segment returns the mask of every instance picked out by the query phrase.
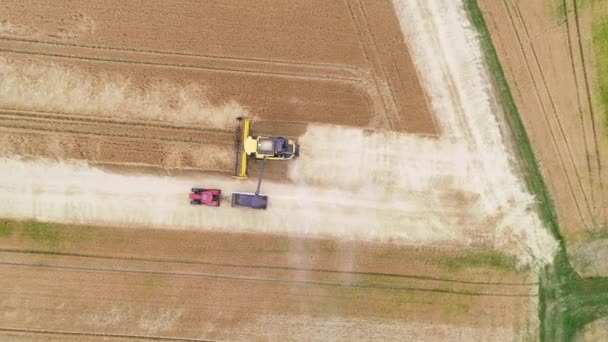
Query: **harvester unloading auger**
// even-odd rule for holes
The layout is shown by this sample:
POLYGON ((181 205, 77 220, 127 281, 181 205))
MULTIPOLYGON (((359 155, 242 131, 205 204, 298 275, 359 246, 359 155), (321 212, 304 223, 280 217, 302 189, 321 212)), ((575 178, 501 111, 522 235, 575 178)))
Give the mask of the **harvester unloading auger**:
POLYGON ((267 160, 288 160, 293 158, 299 154, 299 147, 293 139, 283 138, 284 137, 260 136, 254 138, 249 135, 251 119, 247 118, 239 118, 239 130, 237 134, 238 145, 234 177, 238 179, 247 179, 247 164, 249 158, 262 159, 263 163, 259 175, 256 191, 255 193, 246 193, 236 192, 232 194, 232 207, 244 207, 256 209, 266 209, 268 202, 268 196, 259 194, 267 160))

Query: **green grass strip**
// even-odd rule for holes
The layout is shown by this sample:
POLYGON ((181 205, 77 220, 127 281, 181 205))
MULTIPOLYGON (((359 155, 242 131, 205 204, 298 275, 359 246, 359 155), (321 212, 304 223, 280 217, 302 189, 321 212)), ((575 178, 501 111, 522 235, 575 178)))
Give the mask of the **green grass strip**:
POLYGON ((599 92, 599 97, 602 110, 604 114, 604 125, 608 126, 608 17, 601 17, 593 20, 592 30, 593 34, 593 44, 595 56, 595 63, 597 71, 599 92))
POLYGON ((506 254, 496 250, 490 250, 482 249, 480 250, 470 250, 462 251, 455 255, 445 255, 436 257, 430 260, 432 263, 448 271, 458 271, 477 267, 482 268, 490 268, 507 271, 516 271, 516 257, 506 254))
MULTIPOLYGON (((553 202, 541 174, 528 137, 511 92, 481 11, 476 0, 464 0, 465 6, 475 27, 478 31, 488 67, 493 77, 494 84, 499 92, 501 104, 505 110, 508 122, 518 147, 518 153, 526 172, 526 182, 538 201, 541 218, 561 247, 556 255, 553 264, 547 266, 540 272, 539 301, 540 337, 541 341, 572 341, 584 326, 599 318, 608 316, 608 278, 582 278, 574 271, 569 262, 564 239, 560 232, 553 202)), ((594 34, 595 39, 601 40, 599 48, 602 55, 608 56, 608 25, 604 21, 594 34)), ((608 84, 604 84, 602 96, 602 101, 608 101, 608 84)), ((608 62, 603 67, 603 75, 608 75, 608 62)), ((602 82, 608 82, 608 78, 603 77, 602 82)))
POLYGON ((539 300, 540 337, 541 341, 570 341, 579 329, 591 319, 597 316, 593 314, 578 315, 571 310, 564 310, 563 304, 578 305, 583 297, 577 285, 580 279, 571 267, 567 258, 565 241, 560 231, 554 205, 539 168, 538 162, 535 155, 510 89, 482 13, 476 0, 464 0, 465 7, 479 35, 482 48, 485 55, 487 65, 493 77, 493 82, 499 94, 499 99, 506 114, 506 118, 517 147, 517 153, 526 174, 526 182, 530 190, 536 198, 541 219, 558 242, 560 247, 553 264, 545 267, 540 273, 539 300))
POLYGON ((535 196, 539 206, 541 218, 556 239, 563 243, 563 238, 559 229, 553 202, 550 196, 541 173, 528 136, 520 116, 493 43, 481 11, 476 0, 464 0, 465 6, 475 27, 480 35, 480 40, 487 64, 494 79, 494 84, 500 96, 499 99, 505 111, 507 121, 511 129, 512 134, 518 148, 518 153, 527 175, 526 181, 529 188, 535 196))

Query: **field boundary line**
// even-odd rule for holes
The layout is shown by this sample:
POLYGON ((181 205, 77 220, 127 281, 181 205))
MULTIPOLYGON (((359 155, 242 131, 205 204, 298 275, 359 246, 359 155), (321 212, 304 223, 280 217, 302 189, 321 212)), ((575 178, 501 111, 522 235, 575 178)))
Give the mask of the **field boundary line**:
POLYGON ((539 282, 521 283, 499 282, 488 282, 474 281, 419 275, 413 275, 393 273, 372 272, 358 271, 344 271, 327 269, 309 268, 282 266, 241 264, 219 263, 196 260, 191 260, 167 258, 160 258, 124 257, 120 257, 79 253, 54 252, 50 251, 30 250, 12 249, 0 248, 0 253, 37 254, 47 255, 66 256, 112 260, 153 262, 160 263, 193 264, 196 265, 205 265, 222 267, 239 268, 265 269, 274 270, 299 271, 320 273, 341 274, 345 274, 402 278, 443 282, 459 283, 463 284, 478 285, 513 286, 537 286, 539 282))
POLYGON ((0 332, 26 333, 30 334, 47 335, 79 336, 99 337, 117 339, 132 339, 130 340, 141 339, 163 341, 209 342, 213 340, 207 340, 186 338, 166 337, 142 335, 114 334, 105 333, 85 332, 68 331, 50 330, 43 330, 20 328, 14 328, 0 327, 0 332))
POLYGON ((442 288, 437 288, 429 289, 417 287, 403 286, 396 286, 377 283, 358 282, 336 282, 284 279, 263 277, 245 276, 226 274, 218 274, 202 272, 157 271, 139 270, 141 269, 95 267, 75 266, 55 265, 35 263, 0 262, 0 267, 18 267, 41 268, 57 270, 86 271, 94 272, 113 273, 147 274, 173 276, 193 278, 199 278, 231 280, 250 282, 260 282, 277 283, 310 286, 318 286, 361 289, 377 289, 393 291, 397 291, 435 293, 454 295, 473 296, 506 297, 537 297, 538 293, 501 293, 479 292, 464 290, 453 290, 442 288))

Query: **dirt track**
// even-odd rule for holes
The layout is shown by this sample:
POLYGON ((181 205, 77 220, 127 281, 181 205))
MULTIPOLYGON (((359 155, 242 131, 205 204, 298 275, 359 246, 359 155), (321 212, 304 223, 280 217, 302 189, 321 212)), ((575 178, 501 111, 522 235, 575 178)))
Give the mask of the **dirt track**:
MULTIPOLYGON (((263 184, 262 192, 272 194, 268 212, 242 211, 237 214, 228 204, 216 209, 191 207, 185 194, 193 186, 221 188, 226 194, 236 191, 254 192, 256 180, 252 179, 246 182, 234 180, 225 175, 205 174, 191 174, 180 178, 145 175, 126 175, 103 171, 86 165, 0 159, 3 190, 0 195, 5 204, 0 209, 0 214, 5 217, 23 218, 34 217, 38 219, 78 223, 93 222, 123 226, 130 223, 172 229, 223 229, 231 231, 261 231, 316 235, 325 235, 384 240, 393 238, 418 243, 433 241, 438 244, 471 244, 489 246, 495 241, 496 231, 482 229, 491 217, 478 206, 479 197, 462 198, 460 189, 436 189, 424 194, 423 189, 417 191, 408 183, 391 188, 394 177, 376 180, 377 191, 367 193, 366 188, 375 184, 369 183, 360 188, 355 188, 344 182, 337 187, 309 180, 308 173, 317 168, 317 164, 296 164, 300 177, 292 179, 295 184, 284 184, 268 181, 263 184), (11 179, 8 174, 20 174, 21 178, 11 179), (10 195, 14 190, 22 194, 17 197, 10 195), (433 217, 433 224, 429 226, 428 217, 433 217)), ((336 177, 335 173, 326 172, 327 177, 336 177)), ((433 177, 423 181, 433 184, 433 177)), ((358 171, 360 177, 366 176, 358 171)))

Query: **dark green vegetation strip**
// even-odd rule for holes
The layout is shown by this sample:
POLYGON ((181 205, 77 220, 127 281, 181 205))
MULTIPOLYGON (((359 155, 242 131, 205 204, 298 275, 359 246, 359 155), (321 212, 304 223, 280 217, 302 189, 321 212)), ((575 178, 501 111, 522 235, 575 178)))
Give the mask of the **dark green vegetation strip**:
POLYGON ((14 235, 15 226, 4 220, 3 220, 1 221, 0 222, 0 238, 8 238, 14 235))
MULTIPOLYGON (((540 273, 539 303, 540 337, 542 341, 572 341, 579 330, 592 321, 608 314, 608 278, 581 278, 572 268, 567 257, 565 242, 559 229, 553 203, 541 174, 531 145, 514 100, 481 11, 476 0, 464 0, 465 6, 473 23, 479 34, 487 65, 493 77, 494 84, 500 95, 500 100, 505 112, 513 137, 517 143, 519 156, 525 170, 527 185, 537 199, 542 220, 559 243, 560 249, 555 257, 554 263, 545 267, 540 273)), ((608 23, 600 35, 603 40, 601 48, 608 50, 608 23)), ((608 101, 608 92, 605 99, 608 101)), ((604 75, 608 74, 606 69, 604 75)))
POLYGON ((33 220, 22 220, 18 221, 6 219, 0 219, 0 239, 6 239, 17 238, 34 243, 41 246, 45 246, 55 250, 60 249, 62 245, 80 241, 98 240, 106 236, 102 231, 89 227, 80 227, 80 229, 67 231, 65 228, 66 225, 54 223, 46 223, 33 220))
POLYGON ((466 250, 455 255, 443 256, 433 258, 431 262, 449 271, 456 271, 476 267, 488 267, 508 271, 516 271, 516 257, 507 255, 499 251, 493 250, 466 250))
POLYGON ((604 124, 608 126, 608 17, 602 17, 593 20, 592 33, 593 31, 593 43, 595 56, 595 60, 597 71, 599 91, 599 96, 601 103, 601 108, 604 113, 604 124))
POLYGON ((14 236, 18 236, 26 240, 45 243, 53 246, 57 245, 62 238, 60 231, 54 224, 46 224, 31 220, 25 221, 14 221, 2 219, 0 222, 0 237, 5 238, 10 238, 14 236))
POLYGON ((608 316, 608 278, 603 277, 593 278, 583 278, 578 275, 571 266, 565 252, 561 252, 556 255, 553 265, 548 266, 540 276, 541 285, 539 290, 541 319, 541 337, 543 341, 573 341, 578 332, 588 324, 597 319, 608 316))
MULTIPOLYGON (((566 18, 566 9, 567 3, 562 0, 555 0, 556 4, 555 5, 555 16, 558 22, 563 22, 566 18)), ((578 0, 574 2, 578 9, 582 9, 593 5, 608 1, 608 0, 578 0)))
POLYGON ((597 240, 608 239, 608 225, 604 225, 599 227, 592 230, 587 230, 584 232, 584 236, 583 241, 592 241, 597 240))

